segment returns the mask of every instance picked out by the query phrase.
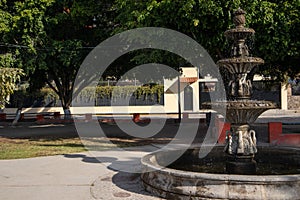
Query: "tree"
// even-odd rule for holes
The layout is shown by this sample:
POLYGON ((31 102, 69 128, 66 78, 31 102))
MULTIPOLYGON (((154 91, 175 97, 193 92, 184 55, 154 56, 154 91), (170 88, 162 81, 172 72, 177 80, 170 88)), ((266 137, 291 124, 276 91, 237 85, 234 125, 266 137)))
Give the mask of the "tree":
MULTIPOLYGON (((247 11, 247 26, 256 30, 255 45, 248 45, 254 54, 265 59, 265 64, 262 68, 263 73, 276 74, 287 74, 292 76, 300 71, 298 66, 300 55, 300 31, 299 0, 286 1, 270 0, 266 1, 258 0, 151 0, 144 1, 138 0, 117 0, 113 1, 105 0, 23 0, 1 0, 0 5, 0 54, 7 55, 13 55, 13 67, 22 68, 29 78, 33 89, 44 86, 45 81, 58 94, 67 113, 70 106, 74 79, 80 64, 91 49, 112 34, 138 27, 164 27, 179 31, 191 37, 200 43, 210 54, 215 61, 228 56, 230 45, 222 33, 229 28, 233 28, 232 17, 232 12, 240 7, 247 11)), ((166 52, 146 49, 128 54, 113 64, 119 71, 108 70, 109 75, 119 74, 138 64, 157 61, 178 68, 179 63, 184 62, 179 57, 166 52)))
POLYGON ((282 80, 287 75, 294 78, 300 71, 299 65, 300 61, 300 39, 299 41, 300 33, 300 1, 296 0, 288 1, 282 1, 276 0, 274 1, 259 1, 256 6, 252 6, 248 11, 248 17, 250 22, 249 26, 251 26, 255 29, 257 33, 255 37, 255 44, 257 52, 256 53, 266 61, 262 72, 266 72, 282 80), (279 73, 280 77, 277 77, 279 73))
POLYGON ((74 82, 79 68, 83 60, 92 48, 109 36, 112 25, 110 7, 110 1, 84 0, 72 1, 67 0, 63 1, 55 1, 49 8, 45 14, 45 31, 46 35, 44 42, 49 49, 48 51, 42 52, 45 63, 44 67, 40 67, 38 70, 39 73, 44 73, 44 76, 48 85, 59 95, 65 114, 69 114, 72 100, 72 94, 74 86, 74 82))
POLYGON ((63 42, 61 41, 54 41, 52 45, 52 50, 48 51, 45 57, 47 61, 47 66, 51 66, 44 70, 46 78, 45 80, 49 87, 57 93, 60 98, 62 106, 66 115, 70 114, 69 108, 71 104, 72 100, 72 96, 74 81, 78 70, 82 62, 84 57, 86 56, 86 52, 82 52, 82 41, 72 40, 67 40, 63 42))
MULTIPOLYGON (((10 95, 13 93, 16 88, 16 84, 24 74, 22 69, 20 69, 20 60, 18 59, 19 51, 12 51, 5 46, 6 45, 1 44, 0 47, 0 110, 4 109, 7 102, 8 103, 10 95)), ((7 38, 10 33, 11 27, 12 16, 9 11, 6 1, 1 1, 0 4, 0 16, 0 36, 2 41, 6 41, 7 38)))
POLYGON ((200 43, 210 54, 215 61, 228 56, 230 46, 223 34, 224 31, 233 27, 232 16, 233 11, 240 7, 244 9, 247 13, 247 26, 256 30, 255 39, 255 45, 250 44, 249 46, 254 53, 265 60, 265 64, 262 68, 264 73, 275 74, 282 74, 279 78, 286 74, 293 76, 300 71, 299 64, 300 43, 299 39, 300 34, 299 15, 300 2, 297 0, 287 1, 271 0, 267 1, 257 0, 174 0, 150 0, 146 1, 126 0, 116 0, 115 7, 118 13, 116 20, 119 25, 115 32, 120 32, 126 30, 139 27, 163 27, 173 29, 188 35, 200 43))
MULTIPOLYGON (((0 48, 0 56, 1 72, 3 84, 1 90, 3 94, 3 98, 7 99, 7 95, 11 94, 15 88, 16 81, 20 79, 20 76, 27 74, 33 71, 37 64, 40 63, 37 56, 37 48, 42 45, 42 39, 44 35, 42 17, 46 8, 51 2, 53 0, 46 0, 36 1, 32 0, 20 1, 13 0, 9 1, 4 0, 0 2, 0 35, 1 39, 0 48)), ((8 103, 2 99, 1 104, 8 103)), ((18 112, 22 109, 20 105, 18 112)))
POLYGON ((73 83, 81 63, 90 50, 104 39, 108 37, 112 27, 110 7, 111 1, 83 0, 72 1, 72 0, 14 0, 9 2, 3 1, 0 8, 0 15, 2 11, 5 17, 3 18, 11 28, 8 28, 7 34, 3 34, 6 50, 14 53, 21 64, 21 66, 27 74, 32 87, 30 89, 39 89, 46 82, 59 96, 66 114, 70 114, 69 109, 72 98, 73 83))

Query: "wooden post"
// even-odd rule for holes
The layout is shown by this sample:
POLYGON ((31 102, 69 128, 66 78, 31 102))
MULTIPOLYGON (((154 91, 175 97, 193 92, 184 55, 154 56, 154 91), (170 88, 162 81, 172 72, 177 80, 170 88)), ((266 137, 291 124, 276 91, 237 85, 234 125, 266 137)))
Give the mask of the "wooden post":
POLYGON ((60 119, 61 117, 60 112, 54 112, 54 119, 60 119))
POLYGON ((140 120, 140 114, 138 113, 134 113, 133 116, 133 121, 135 122, 139 122, 140 120))
POLYGON ((21 113, 20 116, 20 120, 24 120, 25 118, 25 117, 24 113, 21 113))
POLYGON ((37 114, 36 117, 37 121, 43 121, 44 120, 44 116, 41 114, 37 114))
POLYGON ((0 120, 4 120, 2 121, 6 120, 6 116, 7 118, 6 113, 0 113, 0 120))

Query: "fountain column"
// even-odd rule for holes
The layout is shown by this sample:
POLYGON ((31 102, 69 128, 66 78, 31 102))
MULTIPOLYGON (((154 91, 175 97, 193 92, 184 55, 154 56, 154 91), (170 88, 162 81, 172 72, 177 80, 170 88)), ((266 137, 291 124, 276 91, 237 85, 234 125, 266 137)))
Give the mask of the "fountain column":
POLYGON ((232 129, 227 133, 225 151, 228 155, 228 160, 226 164, 226 169, 227 173, 238 174, 255 174, 256 170, 256 163, 254 159, 254 156, 257 151, 256 146, 256 140, 255 131, 250 129, 249 124, 254 122, 260 114, 268 109, 276 107, 274 103, 265 101, 258 101, 250 100, 252 95, 252 80, 249 74, 256 66, 264 63, 264 59, 249 56, 249 50, 246 44, 247 37, 254 35, 255 31, 253 29, 245 27, 245 10, 239 9, 234 12, 233 21, 236 27, 233 29, 227 30, 224 34, 228 39, 233 41, 231 52, 232 57, 230 58, 219 60, 217 65, 226 69, 230 75, 230 80, 227 89, 228 102, 213 102, 208 104, 210 107, 213 103, 215 107, 226 108, 226 120, 231 123, 232 129))

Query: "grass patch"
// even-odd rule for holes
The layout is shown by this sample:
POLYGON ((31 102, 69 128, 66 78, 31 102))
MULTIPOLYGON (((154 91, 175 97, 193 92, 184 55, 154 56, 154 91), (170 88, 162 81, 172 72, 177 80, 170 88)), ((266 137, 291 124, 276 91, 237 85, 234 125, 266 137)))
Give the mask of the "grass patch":
POLYGON ((14 139, 0 138, 0 159, 11 159, 26 158, 42 156, 47 156, 64 154, 81 152, 86 150, 82 144, 79 138, 55 139, 14 139))
POLYGON ((59 138, 49 136, 45 138, 16 139, 12 138, 4 138, 0 137, 0 160, 9 159, 29 158, 33 157, 46 156, 58 155, 76 153, 82 152, 87 150, 84 145, 90 150, 103 151, 113 149, 117 147, 122 148, 133 147, 137 146, 153 144, 153 143, 160 144, 164 144, 170 142, 171 139, 167 138, 153 139, 130 139, 110 138, 109 140, 106 138, 85 138, 82 140, 79 138, 59 138))

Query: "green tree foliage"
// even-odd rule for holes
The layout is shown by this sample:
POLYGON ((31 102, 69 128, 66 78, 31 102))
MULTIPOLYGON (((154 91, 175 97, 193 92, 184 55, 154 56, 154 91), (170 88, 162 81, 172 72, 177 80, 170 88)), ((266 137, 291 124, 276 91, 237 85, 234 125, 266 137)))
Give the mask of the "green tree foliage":
POLYGON ((16 84, 20 79, 23 74, 24 76, 23 70, 18 68, 12 68, 13 63, 13 59, 11 54, 0 55, 0 109, 1 109, 5 108, 5 104, 8 103, 9 97, 13 93, 16 88, 16 84))
POLYGON ((149 0, 145 1, 137 0, 116 0, 115 6, 118 12, 117 23, 119 25, 115 32, 118 32, 138 27, 164 27, 179 31, 188 35, 200 43, 210 54, 215 61, 222 58, 227 57, 230 47, 223 34, 224 31, 233 27, 232 16, 233 11, 240 7, 247 12, 247 26, 256 30, 255 38, 255 45, 251 44, 249 46, 255 54, 265 59, 266 63, 262 68, 270 70, 263 71, 273 74, 287 74, 292 76, 299 72, 300 53, 300 27, 299 22, 300 16, 299 12, 300 4, 299 0, 280 1, 278 0, 212 0, 149 0))
POLYGON ((50 6, 45 14, 45 30, 46 35, 44 42, 48 49, 43 53, 45 60, 45 68, 40 68, 36 73, 43 73, 49 86, 59 95, 62 105, 65 110, 68 110, 71 104, 74 81, 78 70, 83 60, 92 48, 109 36, 110 31, 112 24, 110 20, 111 15, 110 10, 110 5, 109 1, 83 0, 72 1, 70 0, 65 0, 63 1, 56 1, 50 6))
POLYGON ((23 1, 12 0, 8 1, 3 1, 0 8, 0 12, 3 16, 3 20, 0 26, 4 28, 0 30, 2 48, 2 52, 11 53, 15 56, 15 60, 19 62, 17 67, 22 67, 26 73, 31 72, 35 70, 37 66, 43 63, 37 55, 37 50, 44 45, 43 41, 46 35, 44 29, 44 17, 46 9, 50 6, 53 0, 29 0, 23 1))
POLYGON ((37 63, 37 47, 42 45, 42 40, 44 35, 42 19, 45 10, 51 1, 50 0, 32 1, 34 0, 20 1, 11 0, 9 1, 4 0, 0 2, 0 54, 1 94, 1 98, 0 102, 2 108, 4 107, 10 94, 16 89, 16 83, 20 78, 22 76, 26 74, 22 73, 32 71, 35 67, 35 63, 37 63))
POLYGON ((45 79, 48 85, 57 93, 60 98, 63 107, 66 109, 71 105, 74 80, 83 58, 86 56, 80 49, 82 46, 82 42, 74 39, 75 40, 54 41, 51 46, 53 49, 48 51, 46 57, 47 62, 47 66, 51 66, 44 71, 47 78, 45 79))
POLYGON ((27 74, 30 79, 31 89, 38 89, 44 86, 45 81, 58 94, 62 102, 64 109, 68 110, 71 102, 73 86, 73 82, 82 61, 91 49, 109 36, 110 31, 113 24, 111 18, 113 13, 110 10, 111 1, 105 0, 101 1, 93 0, 79 0, 75 1, 71 0, 13 0, 11 1, 2 1, 0 5, 0 15, 3 16, 0 20, 0 32, 2 39, 1 45, 4 52, 11 52, 27 74))
MULTIPOLYGON (((240 7, 246 11, 247 26, 256 30, 255 43, 248 43, 254 55, 264 58, 267 63, 263 66, 264 72, 272 74, 287 74, 292 76, 300 71, 299 65, 300 61, 300 18, 299 14, 300 0, 294 0, 216 0, 100 0, 0 0, 0 55, 10 59, 10 68, 23 68, 30 79, 31 85, 37 88, 44 86, 45 81, 59 95, 64 108, 68 109, 70 105, 74 79, 80 64, 92 48, 113 34, 126 30, 139 27, 164 27, 179 31, 191 37, 200 43, 210 54, 215 61, 229 56, 230 44, 224 36, 223 32, 229 28, 233 28, 232 17, 233 11, 240 7)), ((125 55, 114 63, 115 68, 107 69, 107 75, 119 75, 137 64, 156 62, 167 64, 176 68, 185 62, 179 57, 163 51, 154 51, 148 49, 125 55)))

